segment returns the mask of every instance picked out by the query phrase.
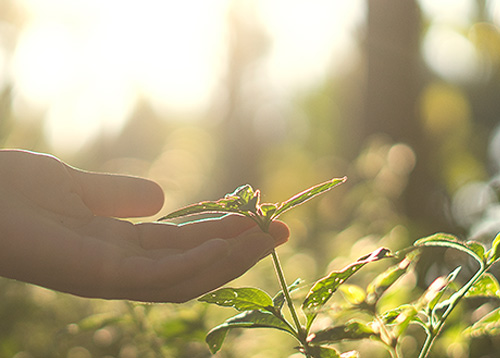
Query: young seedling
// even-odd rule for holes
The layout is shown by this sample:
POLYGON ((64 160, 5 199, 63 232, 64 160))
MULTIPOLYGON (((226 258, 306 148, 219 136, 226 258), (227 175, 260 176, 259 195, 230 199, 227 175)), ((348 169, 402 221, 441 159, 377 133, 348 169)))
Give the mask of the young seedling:
MULTIPOLYGON (((295 336, 303 346, 308 347, 307 339, 308 329, 301 324, 289 293, 292 287, 288 287, 277 253, 274 249, 271 254, 277 275, 282 291, 273 299, 266 293, 256 288, 234 289, 227 288, 212 292, 200 298, 200 300, 224 306, 231 306, 241 311, 245 311, 243 315, 236 316, 224 326, 210 332, 206 338, 212 352, 219 350, 228 328, 241 327, 270 327, 283 330, 295 336), (292 326, 281 314, 281 309, 285 301, 289 309, 294 323, 292 326)), ((342 178, 335 178, 309 188, 280 203, 260 203, 260 190, 255 190, 248 184, 238 187, 234 192, 227 194, 221 199, 214 201, 205 201, 190 205, 169 214, 158 220, 168 220, 181 217, 210 213, 218 214, 233 213, 243 215, 255 221, 264 232, 268 231, 270 223, 284 213, 345 182, 347 178, 342 178)))
MULTIPOLYGON (((342 341, 369 339, 382 344, 393 358, 402 357, 399 343, 409 324, 416 324, 422 327, 427 335, 420 351, 419 358, 427 357, 435 340, 442 330, 446 320, 462 298, 482 296, 500 298, 500 286, 495 277, 487 272, 491 266, 500 261, 500 233, 494 240, 489 251, 480 243, 471 241, 463 242, 451 235, 439 233, 416 241, 412 246, 394 254, 385 248, 379 248, 340 270, 333 271, 313 284, 300 306, 305 323, 301 323, 290 294, 303 284, 300 278, 288 286, 277 253, 273 250, 271 254, 281 290, 274 297, 255 287, 240 288, 225 287, 202 296, 199 301, 234 308, 238 313, 210 331, 205 338, 212 353, 219 351, 229 330, 237 328, 268 328, 280 330, 294 337, 298 343, 297 350, 308 358, 356 358, 360 355, 355 351, 341 353, 330 346, 342 341), (438 247, 459 250, 471 256, 479 265, 477 272, 460 289, 455 289, 460 266, 446 276, 438 277, 416 300, 379 313, 379 302, 383 295, 402 277, 407 274, 412 263, 416 262, 425 247, 438 247), (319 331, 310 332, 319 313, 325 313, 325 305, 336 291, 340 291, 348 303, 345 315, 361 313, 370 320, 361 321, 356 317, 319 331), (395 258, 400 261, 375 277, 365 289, 358 286, 346 284, 347 280, 367 265, 386 258, 395 258), (293 321, 288 321, 282 312, 286 303, 293 321)), ((260 192, 245 184, 218 201, 206 201, 187 206, 159 219, 166 220, 187 216, 210 213, 222 214, 231 213, 247 216, 256 222, 263 231, 268 232, 270 223, 287 211, 345 182, 346 178, 336 178, 312 187, 280 203, 260 203, 260 192)), ((500 307, 466 329, 465 333, 472 335, 492 334, 500 330, 500 307)))
POLYGON ((310 200, 311 199, 345 182, 347 178, 343 177, 330 180, 312 187, 297 194, 285 201, 280 203, 260 203, 260 191, 254 189, 248 184, 238 187, 234 192, 227 194, 223 198, 216 201, 205 201, 187 206, 171 213, 159 219, 159 221, 200 214, 212 213, 217 214, 233 213, 246 216, 254 220, 264 232, 267 232, 271 222, 287 211, 310 200))
MULTIPOLYGON (((458 250, 467 254, 477 262, 479 267, 475 274, 459 289, 453 292, 445 299, 444 293, 455 279, 461 267, 458 267, 445 278, 439 278, 429 287, 428 291, 436 284, 441 287, 435 291, 433 297, 427 301, 421 311, 424 319, 417 322, 424 328, 427 336, 419 356, 419 358, 427 357, 435 340, 442 330, 446 320, 464 297, 493 297, 500 298, 500 286, 494 276, 488 273, 489 269, 500 260, 500 234, 493 240, 491 249, 487 251, 483 244, 473 241, 462 242, 452 235, 440 233, 418 240, 414 243, 414 247, 441 247, 458 250)), ((473 335, 485 327, 484 322, 498 314, 500 309, 496 309, 487 317, 472 325, 465 332, 473 335)), ((481 332, 493 332, 500 324, 497 320, 496 325, 490 324, 489 328, 481 332)))

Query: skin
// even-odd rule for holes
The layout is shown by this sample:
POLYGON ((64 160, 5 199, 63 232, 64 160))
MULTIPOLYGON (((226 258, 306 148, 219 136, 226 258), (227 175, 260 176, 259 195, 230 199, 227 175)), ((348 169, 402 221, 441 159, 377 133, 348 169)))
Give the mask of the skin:
POLYGON ((149 302, 184 302, 221 286, 244 273, 277 246, 287 241, 289 234, 287 226, 281 222, 272 223, 269 234, 263 233, 250 219, 232 214, 219 219, 196 222, 180 226, 171 224, 150 222, 134 224, 119 218, 142 217, 155 215, 163 206, 164 196, 158 184, 149 180, 127 176, 85 172, 67 165, 52 156, 18 150, 0 150, 0 276, 27 282, 84 297, 112 299, 126 299, 149 302))

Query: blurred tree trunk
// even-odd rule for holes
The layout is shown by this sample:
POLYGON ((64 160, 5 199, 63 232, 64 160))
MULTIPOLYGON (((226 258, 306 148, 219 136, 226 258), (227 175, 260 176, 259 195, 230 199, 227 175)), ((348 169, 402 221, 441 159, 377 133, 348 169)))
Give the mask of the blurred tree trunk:
POLYGON ((392 0, 368 0, 367 38, 366 43, 367 67, 367 78, 365 98, 365 123, 364 127, 365 137, 378 132, 386 133, 396 140, 413 141, 415 136, 415 131, 418 127, 416 115, 416 103, 419 91, 420 72, 419 67, 419 35, 420 31, 419 10, 415 0, 396 1, 392 0))
POLYGON ((420 54, 420 41, 421 23, 419 7, 416 0, 367 0, 368 8, 366 44, 367 73, 364 97, 364 109, 359 134, 362 141, 374 134, 381 133, 389 135, 393 141, 408 143, 413 149, 417 157, 417 164, 410 178, 410 182, 401 200, 401 207, 412 220, 417 222, 422 229, 427 232, 447 229, 447 222, 443 214, 443 203, 436 194, 435 183, 426 161, 432 157, 427 148, 425 138, 420 125, 418 110, 419 95, 423 84, 423 73, 420 54))
POLYGON ((228 15, 228 23, 230 36, 228 52, 228 61, 225 82, 226 101, 223 105, 223 117, 218 128, 219 141, 221 145, 219 159, 219 175, 220 181, 217 185, 217 190, 229 191, 239 186, 247 183, 258 186, 256 182, 260 177, 259 168, 262 146, 255 129, 254 118, 259 108, 259 103, 265 89, 257 82, 251 80, 259 75, 253 75, 259 68, 258 63, 267 50, 269 43, 267 35, 256 15, 256 4, 251 2, 234 2, 231 6, 228 15))

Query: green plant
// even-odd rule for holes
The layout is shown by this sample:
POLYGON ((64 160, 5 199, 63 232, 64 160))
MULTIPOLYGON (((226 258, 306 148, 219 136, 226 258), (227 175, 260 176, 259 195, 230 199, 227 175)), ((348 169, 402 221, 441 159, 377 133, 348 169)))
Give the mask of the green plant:
MULTIPOLYGON (((302 300, 299 310, 291 296, 303 285, 300 278, 288 285, 276 251, 271 254, 281 290, 273 296, 260 289, 251 287, 239 288, 224 287, 202 296, 199 301, 236 309, 239 313, 213 329, 205 337, 212 354, 219 351, 229 330, 239 328, 269 328, 282 331, 294 337, 298 343, 297 350, 307 357, 312 358, 359 357, 356 351, 340 352, 331 346, 343 341, 371 339, 382 344, 393 357, 402 357, 400 342, 410 324, 420 325, 427 336, 421 348, 419 358, 427 357, 432 346, 452 311, 464 297, 489 296, 500 298, 500 286, 495 278, 487 270, 500 259, 500 234, 496 237, 489 251, 479 242, 462 242, 452 235, 439 233, 417 241, 410 247, 395 253, 382 247, 362 257, 340 270, 336 270, 312 284, 308 292, 302 300), (444 277, 439 277, 414 301, 381 311, 380 299, 398 280, 409 272, 423 250, 429 247, 438 247, 463 251, 479 264, 479 269, 461 288, 456 289, 456 280, 460 271, 460 266, 444 277), (350 318, 325 329, 313 331, 313 324, 319 314, 329 314, 325 305, 337 291, 341 292, 347 303, 343 308, 343 315, 350 318), (365 289, 355 285, 350 285, 345 282, 367 265, 383 259, 396 260, 396 264, 389 267, 370 282, 365 289), (283 311, 285 304, 288 308, 290 320, 283 311)), ((218 201, 206 201, 187 206, 160 219, 164 220, 205 213, 233 213, 250 217, 266 232, 271 222, 287 211, 345 182, 346 178, 336 178, 310 188, 281 203, 260 203, 260 192, 245 184, 218 201)), ((466 329, 466 333, 473 335, 489 333, 499 329, 500 307, 466 329)))

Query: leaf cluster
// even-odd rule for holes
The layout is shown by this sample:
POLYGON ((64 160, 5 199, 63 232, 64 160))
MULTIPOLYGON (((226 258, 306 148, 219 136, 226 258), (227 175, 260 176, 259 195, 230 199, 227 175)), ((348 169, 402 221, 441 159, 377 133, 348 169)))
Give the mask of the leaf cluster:
POLYGON ((293 208, 304 203, 317 196, 345 182, 348 178, 345 177, 341 178, 335 178, 312 187, 297 194, 285 201, 280 203, 260 203, 260 190, 254 190, 248 183, 239 187, 234 191, 215 201, 204 201, 187 206, 158 219, 160 221, 194 215, 210 213, 219 214, 226 214, 230 213, 242 215, 252 218, 260 226, 263 231, 268 231, 269 224, 283 214, 293 208))
MULTIPOLYGON (((456 279, 461 267, 459 266, 445 277, 438 277, 429 287, 419 300, 417 305, 423 315, 416 321, 423 327, 427 334, 427 340, 421 353, 420 357, 426 357, 435 339, 440 333, 447 318, 463 298, 486 297, 500 299, 500 285, 494 276, 487 271, 500 260, 500 234, 495 237, 489 250, 481 243, 474 241, 462 242, 452 235, 439 233, 419 240, 414 243, 414 247, 443 247, 464 252, 477 262, 479 267, 475 274, 462 286, 458 289, 453 289, 452 284, 456 279)), ((464 333, 469 336, 492 334, 499 331, 500 323, 496 320, 500 311, 500 306, 467 328, 464 333)))
MULTIPOLYGON (((353 321, 310 334, 311 325, 318 314, 341 285, 363 267, 368 264, 391 256, 389 250, 382 248, 364 256, 341 270, 332 272, 312 285, 301 305, 301 309, 307 322, 300 332, 286 319, 283 313, 284 299, 283 291, 278 292, 274 297, 257 288, 223 288, 207 294, 199 298, 200 301, 233 308, 241 312, 210 331, 206 339, 212 353, 216 352, 220 349, 228 331, 237 328, 271 328, 283 331, 294 337, 302 345, 297 348, 307 356, 316 357, 340 357, 340 353, 327 345, 342 341, 378 337, 378 333, 368 325, 357 321, 353 321)), ((295 291, 300 285, 301 280, 297 280, 288 287, 289 292, 295 291)))
MULTIPOLYGON (((440 333, 447 318, 462 298, 485 297, 500 299, 500 286, 495 277, 488 272, 491 266, 500 260, 500 233, 493 241, 489 251, 483 244, 473 241, 462 242, 452 235, 439 233, 416 241, 412 246, 394 254, 385 248, 380 248, 362 257, 340 270, 335 270, 312 284, 299 306, 304 324, 300 322, 291 295, 304 283, 299 279, 287 286, 277 255, 273 250, 272 254, 281 289, 274 297, 259 288, 222 288, 202 296, 199 301, 235 309, 238 313, 208 332, 206 339, 211 352, 215 353, 220 350, 229 330, 240 328, 268 328, 286 332, 298 341, 297 350, 310 358, 359 357, 355 351, 341 353, 331 346, 342 341, 369 339, 382 343, 394 358, 400 357, 400 340, 411 323, 423 327, 427 337, 418 358, 426 358, 436 338, 440 333), (410 303, 403 303, 381 313, 379 309, 380 299, 400 278, 407 274, 424 249, 438 247, 458 250, 465 253, 478 263, 479 268, 473 277, 460 287, 457 282, 461 267, 457 267, 447 275, 436 278, 429 287, 410 303), (313 324, 319 314, 328 313, 327 303, 337 291, 341 292, 348 305, 344 308, 346 313, 352 313, 353 317, 321 330, 312 332, 313 324), (387 258, 398 259, 396 263, 378 275, 364 288, 346 283, 354 275, 367 265, 387 258), (294 321, 289 321, 283 312, 286 303, 294 321), (363 313, 369 319, 359 320, 359 313, 363 313)), ((218 201, 206 201, 187 206, 160 219, 164 220, 204 213, 234 213, 252 218, 266 232, 271 222, 287 211, 343 183, 347 178, 336 178, 310 188, 281 203, 260 203, 260 192, 247 184, 238 188, 218 201)), ((470 336, 500 333, 500 308, 497 308, 466 329, 465 333, 470 336)))

